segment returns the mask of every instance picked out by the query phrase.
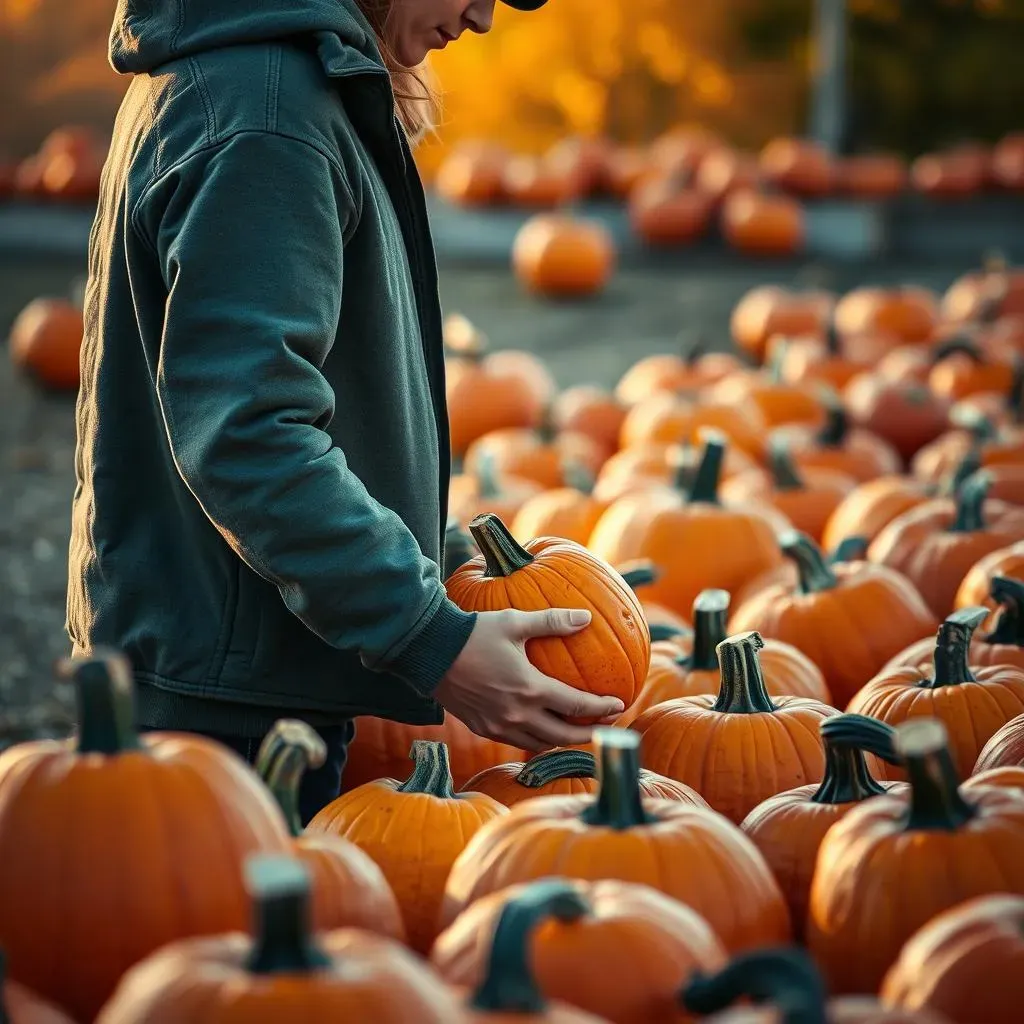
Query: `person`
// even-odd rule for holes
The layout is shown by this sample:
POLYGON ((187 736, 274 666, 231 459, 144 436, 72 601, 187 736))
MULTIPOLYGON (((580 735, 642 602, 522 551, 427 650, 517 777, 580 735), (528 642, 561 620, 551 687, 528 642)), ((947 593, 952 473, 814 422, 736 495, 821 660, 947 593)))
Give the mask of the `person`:
MULTIPOLYGON (((303 781, 301 810, 305 821, 337 794, 354 715, 374 715, 417 724, 439 723, 446 708, 478 734, 530 750, 587 742, 592 731, 566 719, 609 719, 623 708, 617 699, 587 695, 537 672, 525 655, 526 640, 585 629, 590 617, 582 611, 464 613, 447 598, 439 569, 451 472, 437 275, 424 198, 409 146, 426 127, 430 86, 417 69, 429 51, 491 28, 494 0, 120 0, 109 43, 114 69, 132 77, 116 121, 90 244, 69 565, 67 627, 76 657, 103 647, 120 648, 133 663, 139 728, 188 731, 214 737, 252 760, 263 736, 278 717, 302 717, 320 731, 328 746, 327 764, 303 781)), ((536 10, 544 0, 505 0, 513 8, 536 10)))

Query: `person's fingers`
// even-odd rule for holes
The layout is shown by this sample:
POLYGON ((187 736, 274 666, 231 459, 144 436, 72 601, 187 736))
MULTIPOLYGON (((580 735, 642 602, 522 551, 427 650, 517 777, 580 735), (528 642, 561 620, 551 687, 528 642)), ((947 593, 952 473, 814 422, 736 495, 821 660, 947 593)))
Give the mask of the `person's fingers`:
POLYGON ((535 750, 546 749, 553 746, 562 747, 586 744, 592 740, 592 727, 572 725, 556 715, 546 711, 538 710, 529 716, 524 729, 539 742, 539 746, 533 746, 528 749, 535 750))
POLYGON ((620 714, 609 715, 595 723, 595 726, 614 726, 620 716, 620 714))
POLYGON ((618 698, 591 694, 577 689, 538 672, 536 690, 541 703, 546 709, 568 718, 583 718, 602 719, 618 717, 625 709, 624 703, 618 698))
POLYGON ((543 637, 571 635, 586 627, 591 622, 591 613, 584 609, 550 609, 528 612, 516 611, 509 613, 509 618, 512 635, 521 640, 543 637))

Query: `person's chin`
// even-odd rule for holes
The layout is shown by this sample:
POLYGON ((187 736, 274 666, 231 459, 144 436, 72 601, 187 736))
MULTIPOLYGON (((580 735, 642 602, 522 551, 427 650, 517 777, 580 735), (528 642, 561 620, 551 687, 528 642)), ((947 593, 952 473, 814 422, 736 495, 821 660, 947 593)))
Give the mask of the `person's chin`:
POLYGON ((426 58, 431 49, 430 45, 417 40, 406 40, 396 50, 395 55, 403 67, 411 69, 418 67, 426 58))

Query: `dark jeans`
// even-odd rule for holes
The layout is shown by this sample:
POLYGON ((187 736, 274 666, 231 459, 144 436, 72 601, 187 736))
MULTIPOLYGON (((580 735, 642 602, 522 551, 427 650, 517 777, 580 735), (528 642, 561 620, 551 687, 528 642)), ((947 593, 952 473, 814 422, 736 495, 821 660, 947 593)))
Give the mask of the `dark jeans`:
MULTIPOLYGON (((327 754, 324 764, 318 769, 305 772, 300 786, 299 809, 304 826, 323 808, 339 795, 342 776, 347 758, 347 748, 355 733, 354 723, 348 721, 341 725, 315 727, 327 746, 327 754)), ((263 737, 242 737, 211 733, 201 734, 232 749, 251 765, 255 762, 263 737)))

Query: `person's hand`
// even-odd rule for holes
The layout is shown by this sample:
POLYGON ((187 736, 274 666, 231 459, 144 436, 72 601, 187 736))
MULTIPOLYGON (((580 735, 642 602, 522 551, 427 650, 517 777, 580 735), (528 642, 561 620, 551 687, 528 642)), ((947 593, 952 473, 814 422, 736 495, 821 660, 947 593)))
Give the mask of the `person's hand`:
POLYGON ((478 613, 474 628, 463 650, 437 688, 434 696, 440 703, 478 735, 530 751, 589 743, 593 727, 569 724, 564 718, 587 718, 610 722, 625 710, 621 699, 592 695, 569 686, 538 671, 526 657, 526 641, 531 638, 573 635, 590 624, 590 613, 583 610, 551 609, 533 612, 507 611, 478 613))

